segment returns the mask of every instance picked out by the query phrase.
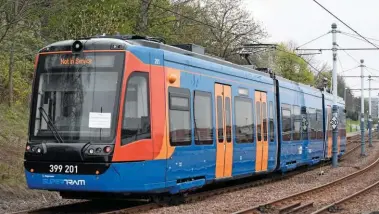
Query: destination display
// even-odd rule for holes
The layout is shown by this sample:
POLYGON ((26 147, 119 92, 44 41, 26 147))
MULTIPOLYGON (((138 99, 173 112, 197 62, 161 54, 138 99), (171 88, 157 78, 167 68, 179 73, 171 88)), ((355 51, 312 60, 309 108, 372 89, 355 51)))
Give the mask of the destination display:
POLYGON ((46 70, 52 69, 67 68, 80 68, 84 67, 97 68, 114 68, 115 64, 116 55, 108 53, 90 53, 81 55, 61 54, 55 54, 47 55, 45 59, 45 66, 44 66, 46 70))

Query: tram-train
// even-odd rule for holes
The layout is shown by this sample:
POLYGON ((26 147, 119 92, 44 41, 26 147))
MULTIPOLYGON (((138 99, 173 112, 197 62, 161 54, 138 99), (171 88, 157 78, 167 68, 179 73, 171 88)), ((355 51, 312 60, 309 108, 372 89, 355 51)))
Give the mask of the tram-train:
MULTIPOLYGON (((331 118, 332 95, 326 91, 284 79, 270 72, 260 71, 247 66, 234 64, 205 54, 202 47, 194 45, 168 45, 149 37, 131 36, 96 36, 75 40, 60 41, 42 48, 36 56, 35 72, 33 81, 28 140, 25 151, 24 162, 26 180, 29 188, 57 191, 65 198, 84 198, 102 194, 143 195, 160 194, 177 195, 215 183, 250 176, 293 170, 301 166, 313 165, 332 157, 332 129, 328 122, 331 118)), ((344 154, 346 146, 346 138, 344 100, 338 97, 339 118, 338 157, 344 154)))

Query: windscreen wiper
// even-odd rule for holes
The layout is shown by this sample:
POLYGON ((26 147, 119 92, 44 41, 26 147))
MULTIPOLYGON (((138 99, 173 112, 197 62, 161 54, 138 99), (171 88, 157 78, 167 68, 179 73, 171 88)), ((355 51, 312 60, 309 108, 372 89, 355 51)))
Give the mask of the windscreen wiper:
POLYGON ((50 130, 53 134, 56 139, 59 143, 64 143, 63 139, 62 138, 58 132, 56 127, 51 121, 51 120, 43 107, 39 107, 39 109, 42 114, 41 114, 48 126, 50 130))

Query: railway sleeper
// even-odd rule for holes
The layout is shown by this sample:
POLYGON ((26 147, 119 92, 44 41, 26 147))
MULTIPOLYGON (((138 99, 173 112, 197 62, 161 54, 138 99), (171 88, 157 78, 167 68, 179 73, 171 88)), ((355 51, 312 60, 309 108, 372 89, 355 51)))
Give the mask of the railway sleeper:
POLYGON ((301 205, 301 202, 294 202, 296 203, 291 203, 293 204, 286 205, 282 207, 278 208, 280 214, 282 214, 288 212, 289 210, 293 210, 292 209, 297 207, 301 205))
POLYGON ((287 214, 298 213, 298 212, 305 213, 304 211, 312 207, 313 207, 314 202, 310 202, 303 204, 300 206, 296 207, 292 209, 285 213, 287 214))

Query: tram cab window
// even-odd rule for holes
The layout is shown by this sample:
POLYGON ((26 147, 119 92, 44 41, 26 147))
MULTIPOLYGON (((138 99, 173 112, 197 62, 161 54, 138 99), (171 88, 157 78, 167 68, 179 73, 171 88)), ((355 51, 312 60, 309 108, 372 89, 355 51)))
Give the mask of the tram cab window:
POLYGON ((190 110, 190 90, 182 88, 169 87, 169 122, 170 138, 170 142, 171 146, 181 146, 190 145, 192 137, 191 135, 190 110))
POLYGON ((148 75, 147 73, 139 72, 134 72, 129 78, 127 85, 125 102, 124 107, 124 114, 122 132, 122 145, 143 139, 151 139, 150 109, 149 86, 148 75))

